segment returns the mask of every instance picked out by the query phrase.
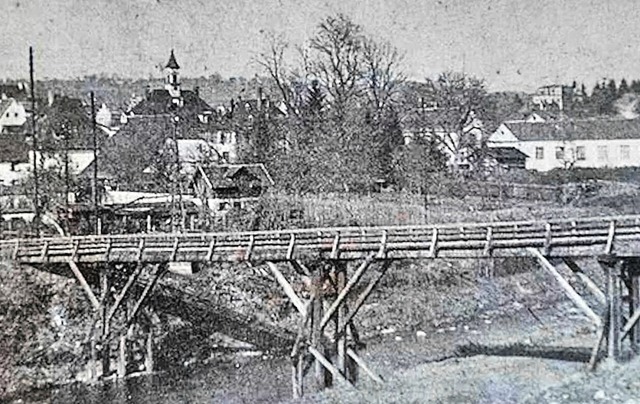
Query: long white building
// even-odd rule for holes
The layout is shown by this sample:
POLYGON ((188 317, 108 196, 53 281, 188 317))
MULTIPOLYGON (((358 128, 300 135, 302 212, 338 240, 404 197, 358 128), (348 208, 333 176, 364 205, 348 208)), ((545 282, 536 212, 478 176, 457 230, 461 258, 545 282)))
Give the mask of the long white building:
POLYGON ((591 119, 583 120, 550 121, 533 123, 521 121, 505 122, 488 138, 488 147, 514 147, 527 155, 525 167, 530 170, 547 171, 557 168, 610 168, 640 166, 640 119, 625 120, 621 119, 591 119))

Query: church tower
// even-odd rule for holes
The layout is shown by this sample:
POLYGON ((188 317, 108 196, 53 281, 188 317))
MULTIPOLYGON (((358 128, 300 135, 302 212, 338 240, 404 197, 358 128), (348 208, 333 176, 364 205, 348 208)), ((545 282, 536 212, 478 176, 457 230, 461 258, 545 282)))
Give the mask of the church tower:
POLYGON ((179 78, 179 71, 180 67, 177 62, 173 50, 171 50, 170 58, 165 68, 165 88, 169 93, 174 100, 179 100, 181 97, 181 92, 179 78))

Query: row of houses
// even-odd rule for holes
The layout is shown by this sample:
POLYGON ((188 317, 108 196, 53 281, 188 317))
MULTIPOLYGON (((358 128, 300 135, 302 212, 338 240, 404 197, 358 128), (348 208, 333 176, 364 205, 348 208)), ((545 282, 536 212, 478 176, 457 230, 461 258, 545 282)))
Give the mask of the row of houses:
MULTIPOLYGON (((243 164, 239 162, 239 149, 242 139, 236 128, 239 121, 250 123, 253 115, 260 112, 258 108, 272 108, 264 99, 257 102, 233 103, 229 109, 214 109, 199 97, 197 89, 191 90, 182 88, 179 72, 180 68, 173 51, 165 68, 164 88, 150 89, 144 98, 122 113, 117 121, 113 119, 113 115, 104 105, 98 112, 96 119, 98 130, 98 166, 94 160, 91 114, 80 100, 61 97, 39 104, 38 129, 39 151, 33 152, 27 109, 15 92, 5 95, 0 104, 6 118, 0 120, 0 180, 5 196, 25 192, 18 185, 23 184, 31 174, 34 163, 43 169, 64 170, 76 180, 89 180, 97 167, 101 193, 101 206, 104 211, 121 215, 144 214, 161 223, 174 212, 168 212, 169 201, 179 198, 181 209, 188 214, 196 212, 213 216, 225 215, 233 207, 244 207, 255 202, 265 189, 273 185, 273 181, 263 164, 243 164), (47 119, 57 133, 47 133, 47 119), (161 173, 165 175, 165 183, 159 180, 161 173), (51 109, 62 103, 64 108, 51 109), (166 191, 173 188, 171 195, 166 191)), ((68 206, 72 206, 79 213, 87 210, 89 191, 76 192, 85 196, 84 200, 76 195, 64 195, 68 206)), ((5 202, 0 208, 4 215, 11 214, 10 203, 5 202)), ((26 91, 22 99, 28 100, 26 91)))

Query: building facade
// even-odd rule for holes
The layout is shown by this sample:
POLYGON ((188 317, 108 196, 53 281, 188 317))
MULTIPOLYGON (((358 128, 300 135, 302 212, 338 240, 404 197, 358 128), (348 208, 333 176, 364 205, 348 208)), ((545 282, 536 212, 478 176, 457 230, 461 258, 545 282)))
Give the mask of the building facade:
POLYGON ((617 119, 592 119, 590 120, 580 120, 532 123, 528 122, 504 122, 490 137, 488 143, 489 147, 513 147, 527 155, 525 166, 528 170, 547 171, 557 168, 615 168, 640 166, 640 119, 625 120, 617 119))

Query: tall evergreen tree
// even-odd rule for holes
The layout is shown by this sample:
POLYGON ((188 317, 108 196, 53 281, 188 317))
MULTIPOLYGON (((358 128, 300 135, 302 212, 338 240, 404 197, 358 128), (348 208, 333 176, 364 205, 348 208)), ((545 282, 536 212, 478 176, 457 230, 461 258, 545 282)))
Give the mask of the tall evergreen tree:
POLYGON ((618 89, 618 93, 620 96, 629 92, 629 87, 625 78, 623 78, 620 83, 620 85, 618 89))

